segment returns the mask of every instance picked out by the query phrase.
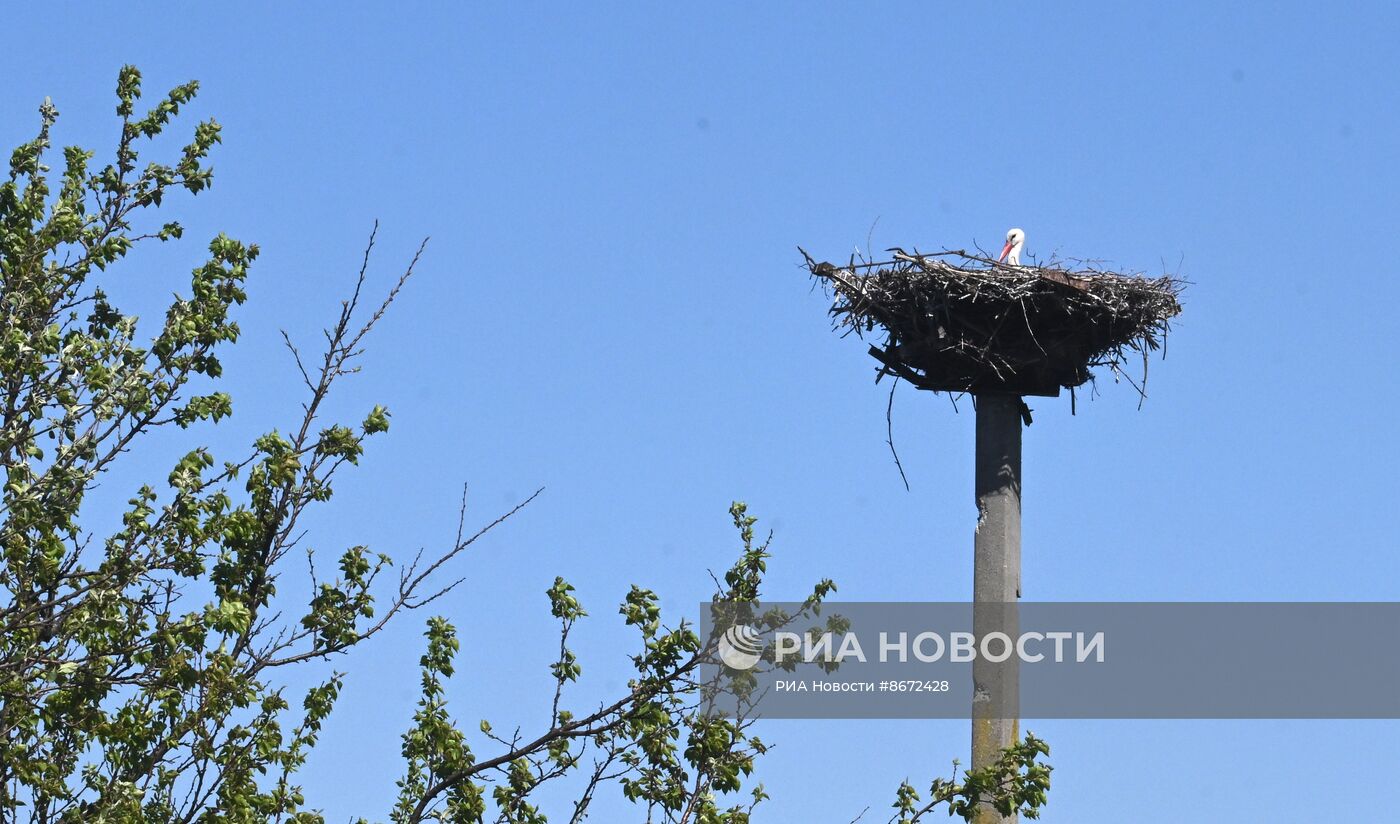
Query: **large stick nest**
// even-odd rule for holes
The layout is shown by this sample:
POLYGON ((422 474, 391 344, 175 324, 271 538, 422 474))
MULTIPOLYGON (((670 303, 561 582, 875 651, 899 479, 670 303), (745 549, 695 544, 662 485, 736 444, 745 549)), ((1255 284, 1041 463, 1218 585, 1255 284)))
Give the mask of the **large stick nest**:
POLYGON ((1131 381, 1140 394, 1145 391, 1147 355, 1163 347, 1171 319, 1182 311, 1178 299, 1183 283, 1175 278, 1120 274, 1085 265, 1008 266, 958 250, 929 255, 908 254, 896 249, 888 262, 850 262, 843 266, 816 262, 803 250, 809 272, 832 290, 835 328, 863 336, 878 329, 887 336, 883 345, 872 345, 869 353, 881 363, 876 379, 893 374, 924 390, 1029 395, 1058 395, 1061 387, 1073 389, 1091 379, 1095 367, 1105 367, 1131 381), (1122 371, 1129 357, 1141 358, 1142 376, 1138 382, 1122 371))

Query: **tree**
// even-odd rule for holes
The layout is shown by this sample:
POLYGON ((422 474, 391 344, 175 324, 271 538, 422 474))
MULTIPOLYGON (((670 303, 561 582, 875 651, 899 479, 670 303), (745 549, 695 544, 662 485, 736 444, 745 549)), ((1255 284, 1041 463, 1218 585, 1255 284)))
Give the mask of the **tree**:
MULTIPOLYGON (((198 91, 196 82, 177 86, 140 116, 141 75, 124 66, 116 84, 121 130, 112 162, 93 170, 94 152, 68 146, 57 179, 46 164, 58 111, 45 100, 37 138, 15 149, 0 198, 0 453, 6 473, 0 500, 0 822, 320 822, 295 780, 333 709, 345 676, 337 673, 293 700, 285 685, 288 668, 329 659, 372 638, 390 622, 430 604, 455 584, 441 581, 449 562, 535 497, 477 529, 468 530, 465 498, 454 543, 401 566, 361 545, 346 549, 333 562, 309 551, 310 593, 280 591, 304 512, 331 501, 337 472, 359 460, 368 439, 389 429, 389 412, 375 405, 357 425, 322 420, 331 388, 352 372, 367 337, 412 274, 422 246, 381 302, 363 302, 372 235, 355 285, 314 359, 285 339, 306 394, 286 429, 271 429, 242 454, 224 460, 198 445, 176 462, 163 482, 135 489, 117 524, 94 529, 85 508, 96 482, 161 428, 200 432, 232 414, 232 398, 224 391, 198 392, 221 378, 220 351, 240 337, 233 315, 259 248, 220 234, 151 337, 102 290, 103 275, 142 243, 178 241, 182 227, 153 218, 168 194, 203 192, 213 180, 206 158, 221 136, 216 121, 200 122, 178 158, 139 166, 139 158, 198 91)), ((390 821, 545 822, 532 793, 545 782, 567 779, 577 790, 563 817, 581 822, 600 789, 614 785, 653 822, 743 822, 766 795, 750 774, 766 745, 750 734, 752 720, 705 714, 699 668, 716 646, 686 622, 664 625, 655 593, 635 585, 620 604, 621 619, 638 632, 632 681, 613 703, 570 711, 566 689, 583 671, 568 645, 571 628, 587 614, 567 582, 559 578, 546 594, 560 627, 559 654, 548 675, 555 692, 547 729, 501 736, 482 720, 477 754, 443 698, 457 644, 455 628, 442 617, 428 619, 419 708, 401 744, 406 766, 390 821)), ((1049 782, 1043 746, 1031 739, 996 772, 933 785, 931 802, 951 806, 994 795, 1034 816, 1049 782)), ((769 554, 743 504, 730 511, 741 540, 738 558, 715 592, 716 603, 756 599, 769 554)), ((922 814, 908 785, 900 789, 896 817, 910 822, 922 814)), ((806 603, 814 608, 835 586, 823 580, 806 603)))

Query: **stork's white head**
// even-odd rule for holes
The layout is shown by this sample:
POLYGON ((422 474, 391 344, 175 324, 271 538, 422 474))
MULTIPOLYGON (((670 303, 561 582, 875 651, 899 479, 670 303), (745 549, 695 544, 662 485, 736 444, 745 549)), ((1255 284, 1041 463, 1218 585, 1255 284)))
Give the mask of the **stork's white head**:
POLYGON ((1024 245, 1025 237, 1024 231, 1019 228, 1012 228, 1007 232, 1005 245, 998 260, 1014 266, 1020 265, 1020 256, 1024 245))

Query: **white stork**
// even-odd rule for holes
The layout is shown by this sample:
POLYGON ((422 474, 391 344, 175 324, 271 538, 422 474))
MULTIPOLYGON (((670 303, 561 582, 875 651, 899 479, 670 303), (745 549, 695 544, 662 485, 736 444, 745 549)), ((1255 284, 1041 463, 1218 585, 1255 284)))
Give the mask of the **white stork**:
POLYGON ((998 260, 1012 266, 1019 266, 1021 253, 1024 245, 1025 237, 1024 231, 1019 228, 1011 228, 1006 235, 1006 242, 998 260))

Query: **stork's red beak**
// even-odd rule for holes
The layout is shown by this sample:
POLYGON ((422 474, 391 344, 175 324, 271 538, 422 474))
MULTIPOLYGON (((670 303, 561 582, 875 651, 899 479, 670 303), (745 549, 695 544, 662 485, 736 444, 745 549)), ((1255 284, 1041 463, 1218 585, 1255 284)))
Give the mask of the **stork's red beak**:
POLYGON ((1009 254, 1013 246, 1012 242, 1008 240, 1000 254, 997 262, 1003 262, 1009 254))

